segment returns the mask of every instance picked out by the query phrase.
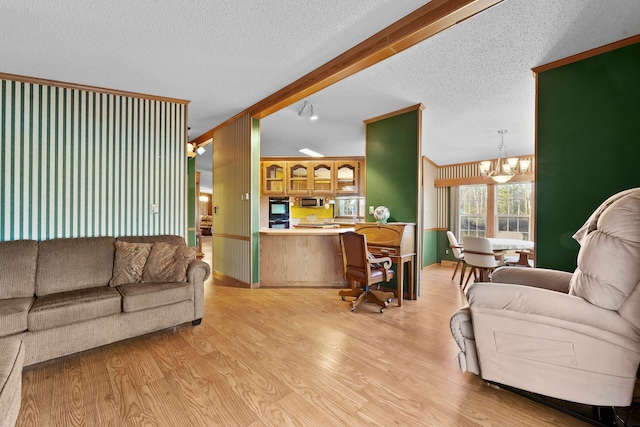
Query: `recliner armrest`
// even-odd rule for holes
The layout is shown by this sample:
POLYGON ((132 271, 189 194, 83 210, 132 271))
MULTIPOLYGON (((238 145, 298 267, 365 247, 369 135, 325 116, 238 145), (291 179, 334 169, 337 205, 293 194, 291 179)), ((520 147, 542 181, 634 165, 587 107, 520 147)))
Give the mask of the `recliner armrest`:
POLYGON ((600 308, 579 297, 538 288, 513 284, 493 283, 472 283, 467 290, 467 297, 472 316, 476 313, 484 313, 543 324, 571 330, 609 342, 632 350, 640 353, 640 343, 638 331, 615 311, 600 308))
POLYGON ((545 289, 551 290, 564 293, 568 293, 572 273, 556 270, 537 268, 507 267, 502 267, 495 270, 492 274, 492 282, 497 283, 504 283, 515 284, 545 289))

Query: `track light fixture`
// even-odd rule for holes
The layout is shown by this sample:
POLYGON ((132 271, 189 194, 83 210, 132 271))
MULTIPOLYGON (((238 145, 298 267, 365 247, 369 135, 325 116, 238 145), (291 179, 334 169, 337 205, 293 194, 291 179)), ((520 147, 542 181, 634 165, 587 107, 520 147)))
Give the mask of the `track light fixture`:
POLYGON ((311 120, 317 120, 318 116, 315 114, 313 104, 309 101, 304 101, 304 103, 300 109, 298 113, 299 118, 300 117, 305 117, 310 119, 311 120))

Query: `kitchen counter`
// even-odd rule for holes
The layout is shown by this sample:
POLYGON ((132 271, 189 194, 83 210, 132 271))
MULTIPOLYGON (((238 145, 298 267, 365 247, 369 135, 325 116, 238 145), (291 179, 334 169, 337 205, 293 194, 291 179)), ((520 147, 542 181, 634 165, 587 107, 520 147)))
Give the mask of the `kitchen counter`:
POLYGON ((260 228, 260 286, 287 287, 348 287, 348 281, 344 278, 339 234, 348 231, 353 231, 353 228, 304 228, 278 229, 260 228))
POLYGON ((290 236, 299 235, 337 235, 344 232, 349 231, 354 231, 353 227, 326 228, 304 227, 294 227, 296 228, 284 229, 280 229, 262 228, 259 230, 260 234, 271 235, 292 235, 290 236))

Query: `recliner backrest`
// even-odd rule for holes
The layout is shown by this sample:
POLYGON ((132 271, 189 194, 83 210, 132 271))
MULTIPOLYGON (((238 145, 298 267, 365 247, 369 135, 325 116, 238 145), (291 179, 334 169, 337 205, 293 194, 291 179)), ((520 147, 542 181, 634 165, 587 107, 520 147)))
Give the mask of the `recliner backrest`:
POLYGON ((582 298, 597 306, 611 310, 616 310, 624 318, 640 330, 640 187, 613 196, 603 203, 582 228, 574 236, 581 245, 577 261, 577 267, 571 280, 569 293, 582 298))

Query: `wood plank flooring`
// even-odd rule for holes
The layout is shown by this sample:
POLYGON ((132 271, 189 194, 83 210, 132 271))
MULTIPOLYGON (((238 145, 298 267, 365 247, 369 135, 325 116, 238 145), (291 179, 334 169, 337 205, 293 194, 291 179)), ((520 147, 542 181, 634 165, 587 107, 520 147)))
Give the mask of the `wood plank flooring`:
POLYGON ((375 305, 365 303, 352 313, 347 302, 341 301, 335 289, 246 289, 213 285, 211 279, 205 286, 205 315, 201 326, 184 325, 30 367, 23 372, 23 400, 18 426, 403 426, 584 426, 578 420, 507 391, 491 388, 475 375, 460 373, 457 362, 458 350, 449 330, 449 317, 465 300, 448 268, 428 267, 422 273, 422 297, 417 301, 404 301, 402 308, 393 305, 380 315, 375 305))

